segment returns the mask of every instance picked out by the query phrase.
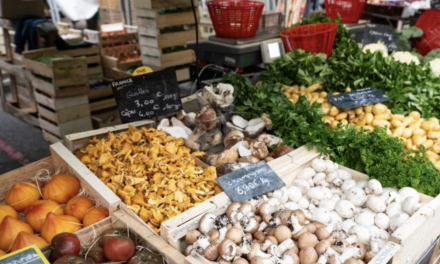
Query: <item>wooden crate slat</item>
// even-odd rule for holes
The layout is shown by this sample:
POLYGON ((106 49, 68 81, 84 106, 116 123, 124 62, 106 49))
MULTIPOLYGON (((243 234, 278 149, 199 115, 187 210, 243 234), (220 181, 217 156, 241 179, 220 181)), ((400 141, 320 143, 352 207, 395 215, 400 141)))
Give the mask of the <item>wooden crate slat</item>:
POLYGON ((61 51, 61 53, 72 57, 79 57, 93 55, 98 54, 100 53, 100 49, 98 45, 93 45, 93 46, 85 48, 74 49, 66 50, 61 51))
POLYGON ((156 37, 153 37, 144 35, 140 35, 140 39, 139 41, 141 45, 141 49, 143 50, 143 53, 149 53, 151 48, 151 47, 158 48, 159 51, 164 48, 179 46, 184 46, 188 42, 196 39, 196 33, 195 29, 191 30, 177 32, 167 33, 161 34, 156 37))
POLYGON ((116 109, 113 109, 107 110, 103 112, 93 113, 92 116, 92 120, 93 128, 96 129, 100 129, 100 128, 112 126, 119 125, 122 123, 120 118, 118 109, 114 108, 116 109))
POLYGON ((62 77, 74 79, 79 78, 81 79, 76 82, 85 83, 81 78, 87 78, 87 64, 85 58, 74 58, 70 59, 57 59, 50 61, 53 68, 54 78, 58 79, 62 77))
POLYGON ((83 104, 88 103, 88 97, 86 94, 84 95, 75 96, 66 98, 52 98, 43 94, 38 91, 35 91, 35 97, 37 102, 49 108, 54 110, 58 110, 72 107, 83 104))
POLYGON ((111 86, 107 86, 105 87, 98 88, 94 89, 91 89, 88 95, 89 100, 98 99, 98 98, 107 97, 114 94, 113 93, 111 86))
POLYGON ((154 29, 173 26, 187 25, 191 25, 195 24, 193 12, 192 11, 188 11, 176 13, 167 13, 163 14, 156 11, 146 10, 138 10, 141 11, 137 13, 138 19, 138 25, 140 29, 141 27, 148 28, 156 28, 154 29))
POLYGON ((103 70, 102 67, 89 67, 87 71, 89 77, 92 76, 101 75, 103 74, 103 70))
POLYGON ((90 116, 86 116, 88 117, 79 118, 75 120, 64 122, 66 123, 60 123, 56 125, 48 121, 41 117, 39 119, 41 128, 50 132, 55 135, 60 137, 61 138, 68 134, 78 132, 78 130, 91 130, 92 128, 91 120, 90 116))
POLYGON ((142 59, 143 63, 148 66, 153 66, 165 68, 175 66, 187 64, 191 63, 195 61, 195 52, 192 50, 183 50, 185 51, 181 51, 165 54, 158 58, 158 57, 143 56, 142 59))
MULTIPOLYGON (((37 77, 32 77, 32 85, 45 93, 55 97, 68 97, 86 93, 90 90, 89 89, 88 85, 82 84, 84 85, 70 87, 61 89, 55 89, 53 84, 42 79, 37 77)), ((59 85, 64 83, 61 83, 59 80, 59 85)))
POLYGON ((54 135, 47 131, 43 130, 42 131, 43 137, 44 139, 52 144, 62 141, 62 139, 58 137, 55 135, 54 135))
POLYGON ((62 123, 80 118, 90 116, 90 113, 89 104, 85 104, 79 105, 68 108, 62 109, 55 111, 52 110, 45 107, 41 105, 38 105, 38 114, 51 121, 57 123, 62 123))
POLYGON ((87 56, 86 58, 86 62, 88 65, 93 64, 101 64, 101 56, 99 55, 94 55, 92 56, 87 56))
MULTIPOLYGON (((155 0, 134 0, 134 6, 137 8, 156 9, 172 7, 177 7, 182 8, 187 7, 191 7, 191 2, 186 0, 159 0, 161 1, 155 0)), ((197 6, 199 1, 195 0, 193 4, 197 6)))
POLYGON ((95 102, 91 102, 90 105, 90 111, 93 112, 105 109, 111 108, 116 106, 116 103, 115 98, 111 98, 107 99, 101 100, 95 102))
POLYGON ((185 81, 190 79, 190 71, 189 67, 185 67, 187 68, 177 69, 176 71, 177 81, 180 82, 185 81))

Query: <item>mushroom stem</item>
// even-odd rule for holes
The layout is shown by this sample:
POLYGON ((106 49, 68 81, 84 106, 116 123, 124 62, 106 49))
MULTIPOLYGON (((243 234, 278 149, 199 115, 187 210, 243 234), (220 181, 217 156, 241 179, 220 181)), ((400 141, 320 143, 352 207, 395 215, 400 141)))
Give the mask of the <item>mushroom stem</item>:
POLYGON ((270 249, 270 253, 278 258, 281 258, 285 251, 294 247, 294 241, 291 239, 287 239, 277 246, 275 245, 271 245, 269 251, 270 249))
POLYGON ((263 231, 268 226, 266 222, 264 221, 263 220, 260 224, 258 231, 263 231))
POLYGON ((373 236, 371 236, 370 239, 370 246, 371 250, 369 250, 373 253, 375 253, 379 252, 379 239, 377 237, 373 236))
POLYGON ((343 263, 350 258, 355 258, 359 256, 360 256, 360 249, 356 247, 349 247, 351 248, 347 248, 340 256, 339 259, 341 263, 343 263))
POLYGON ((197 239, 195 243, 193 245, 194 249, 199 250, 199 248, 203 249, 203 251, 210 245, 209 238, 205 235, 200 235, 197 239))
POLYGON ((225 239, 226 234, 228 230, 228 229, 226 226, 219 229, 219 240, 222 241, 225 239))
POLYGON ((327 256, 327 255, 323 253, 321 254, 320 255, 320 256, 317 261, 316 264, 326 264, 327 262, 328 257, 327 256))
POLYGON ((295 214, 292 214, 291 217, 291 223, 293 227, 292 235, 294 235, 301 231, 303 228, 304 227, 300 225, 297 217, 295 214))
POLYGON ((297 264, 299 263, 295 263, 295 261, 292 256, 288 255, 283 255, 282 259, 278 259, 277 262, 277 264, 297 264))

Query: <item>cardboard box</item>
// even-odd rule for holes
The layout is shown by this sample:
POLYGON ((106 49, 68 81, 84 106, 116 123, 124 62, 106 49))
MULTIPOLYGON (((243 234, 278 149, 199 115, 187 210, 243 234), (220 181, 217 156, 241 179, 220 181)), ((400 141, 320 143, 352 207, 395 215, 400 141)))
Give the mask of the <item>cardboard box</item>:
POLYGON ((0 18, 17 19, 26 15, 35 15, 45 17, 44 7, 45 9, 45 0, 0 0, 0 18))

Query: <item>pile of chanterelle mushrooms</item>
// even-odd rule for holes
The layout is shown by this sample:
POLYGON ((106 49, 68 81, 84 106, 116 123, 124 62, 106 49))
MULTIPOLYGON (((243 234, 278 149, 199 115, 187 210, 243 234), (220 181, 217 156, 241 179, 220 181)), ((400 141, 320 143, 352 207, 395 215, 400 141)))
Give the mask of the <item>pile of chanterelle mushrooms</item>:
POLYGON ((423 204, 419 204, 419 195, 414 189, 406 187, 399 190, 392 188, 384 188, 376 179, 355 181, 347 170, 339 169, 338 165, 322 157, 313 160, 311 165, 300 172, 290 187, 285 187, 268 194, 242 203, 234 202, 230 204, 223 216, 207 212, 200 221, 197 229, 189 231, 186 237, 187 247, 185 252, 186 256, 196 252, 209 260, 226 264, 276 264, 315 264, 335 263, 354 264, 368 263, 386 243, 390 234, 408 219, 423 204))

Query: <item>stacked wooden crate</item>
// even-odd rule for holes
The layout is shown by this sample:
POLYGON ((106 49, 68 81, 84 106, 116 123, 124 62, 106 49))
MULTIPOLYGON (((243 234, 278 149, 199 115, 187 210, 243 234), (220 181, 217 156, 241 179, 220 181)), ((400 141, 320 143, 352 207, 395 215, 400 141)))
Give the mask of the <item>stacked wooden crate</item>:
POLYGON ((25 66, 33 72, 32 79, 38 110, 39 123, 45 139, 51 143, 62 140, 65 135, 76 132, 84 131, 92 129, 88 96, 89 89, 87 59, 82 57, 80 58, 73 58, 62 54, 54 48, 47 48, 23 53, 24 61, 25 66))
POLYGON ((137 16, 143 64, 151 67, 155 69, 161 69, 171 67, 175 67, 178 81, 182 81, 189 80, 189 64, 195 62, 195 54, 193 50, 189 50, 185 48, 185 44, 196 39, 195 23, 190 1, 176 0, 165 0, 161 1, 147 0, 134 0, 137 12, 137 16))
POLYGON ((102 80, 104 76, 103 72, 103 68, 101 58, 101 54, 99 45, 94 45, 87 48, 83 48, 67 50, 60 52, 63 54, 75 58, 85 58, 87 65, 87 73, 89 82, 94 82, 98 80, 102 80))
MULTIPOLYGON (((120 4, 121 0, 99 0, 100 8, 101 23, 103 24, 107 24, 123 22, 127 23, 127 21, 125 21, 123 11, 126 8, 122 8, 120 4)), ((132 18, 136 18, 136 11, 134 7, 133 9, 133 0, 131 0, 131 10, 132 18)))

